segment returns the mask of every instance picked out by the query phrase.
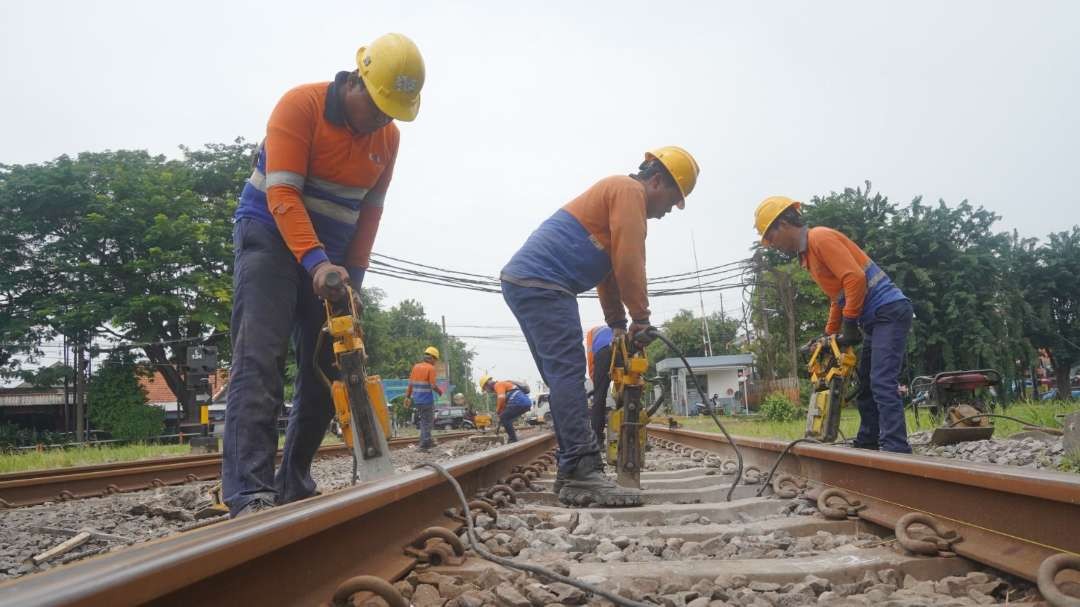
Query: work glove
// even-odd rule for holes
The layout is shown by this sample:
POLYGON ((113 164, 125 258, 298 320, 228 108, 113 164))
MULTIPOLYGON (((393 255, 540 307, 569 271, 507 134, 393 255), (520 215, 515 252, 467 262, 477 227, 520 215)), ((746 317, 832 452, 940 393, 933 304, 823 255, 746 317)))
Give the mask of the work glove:
POLYGON ((643 348, 655 340, 656 329, 650 325, 648 321, 641 322, 635 321, 629 326, 629 334, 634 343, 640 347, 643 348))
POLYGON ((409 396, 404 399, 404 405, 406 409, 411 409, 412 407, 412 400, 409 396))
POLYGON ((327 262, 323 262, 316 266, 312 275, 313 290, 317 296, 330 301, 335 301, 340 298, 346 293, 345 285, 349 278, 348 271, 343 267, 327 262), (336 278, 329 278, 336 274, 336 278))
POLYGON ((858 324, 858 320, 845 318, 842 324, 840 333, 837 338, 837 344, 842 347, 857 345, 862 342, 863 336, 858 324))

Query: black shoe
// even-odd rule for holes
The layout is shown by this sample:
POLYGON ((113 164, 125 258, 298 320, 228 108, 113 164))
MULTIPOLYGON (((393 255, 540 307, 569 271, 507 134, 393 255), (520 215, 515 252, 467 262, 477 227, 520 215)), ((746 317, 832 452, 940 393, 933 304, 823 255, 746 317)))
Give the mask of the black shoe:
POLYGON ((594 503, 604 507, 638 506, 642 505, 642 496, 639 489, 620 487, 602 473, 598 467, 602 465, 599 454, 591 454, 582 457, 575 463, 574 467, 566 472, 565 479, 558 494, 559 501, 566 505, 577 506, 588 506, 594 503))
POLYGON ((553 486, 553 492, 558 496, 561 490, 567 479, 566 474, 561 470, 557 470, 556 477, 553 486))
POLYGON ((261 498, 257 498, 247 503, 241 510, 236 513, 229 518, 235 519, 243 517, 272 508, 275 505, 261 498))

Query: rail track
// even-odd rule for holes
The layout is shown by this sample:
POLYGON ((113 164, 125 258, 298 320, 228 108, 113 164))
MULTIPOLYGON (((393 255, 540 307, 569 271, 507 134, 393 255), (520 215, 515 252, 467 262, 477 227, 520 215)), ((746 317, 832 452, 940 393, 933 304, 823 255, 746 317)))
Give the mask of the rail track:
MULTIPOLYGON (((65 501, 198 481, 214 480, 220 477, 221 454, 204 454, 148 460, 129 461, 78 467, 0 474, 0 509, 40 504, 49 501, 65 501)), ((343 444, 322 445, 317 456, 322 457, 348 455, 348 448, 343 444)), ((419 437, 400 437, 389 440, 390 449, 398 449, 417 444, 419 437)), ((440 440, 450 440, 474 435, 475 431, 439 433, 436 438, 440 440)), ((276 457, 280 463, 281 450, 276 457)))
MULTIPOLYGON (((930 605, 1037 604, 1036 584, 1057 605, 1076 605, 1080 543, 1080 481, 1073 475, 977 465, 808 444, 792 447, 768 485, 765 478, 787 443, 736 438, 746 463, 744 481, 730 503, 723 499, 733 478, 730 468, 731 447, 718 435, 650 427, 650 466, 642 477, 647 505, 634 509, 566 509, 543 489, 551 483, 554 439, 550 432, 450 462, 445 467, 470 497, 485 546, 494 553, 544 565, 641 603, 702 606, 846 604, 930 605)), ((391 605, 466 607, 586 603, 590 597, 573 587, 513 573, 467 552, 458 537, 463 525, 453 488, 433 470, 419 470, 115 552, 0 585, 0 605, 246 604, 301 605, 362 603, 370 590, 380 591, 391 605)))

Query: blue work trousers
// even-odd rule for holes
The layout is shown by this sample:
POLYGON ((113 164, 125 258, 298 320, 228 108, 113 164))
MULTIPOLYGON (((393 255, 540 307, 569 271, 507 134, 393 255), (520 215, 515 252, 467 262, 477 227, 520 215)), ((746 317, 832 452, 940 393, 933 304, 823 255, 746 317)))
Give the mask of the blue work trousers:
POLYGON ((435 409, 433 404, 429 405, 413 405, 417 408, 418 423, 420 434, 420 448, 430 448, 436 446, 432 437, 435 409))
MULTIPOLYGON (((316 338, 325 320, 324 307, 313 291, 310 277, 275 230, 255 220, 241 218, 234 227, 235 256, 233 306, 231 324, 232 364, 228 389, 223 451, 222 477, 224 500, 234 515, 255 498, 279 505, 314 495, 317 487, 310 474, 311 462, 332 418, 333 409, 329 391, 314 372, 316 338), (292 409, 289 417, 282 463, 275 477, 274 464, 278 442, 277 418, 282 407, 285 363, 291 337, 297 356, 297 372, 292 409)), ((330 343, 318 354, 324 369, 330 368, 330 343)))
POLYGON ((506 431, 509 443, 517 442, 518 438, 513 424, 516 419, 530 410, 530 406, 514 406, 508 405, 499 416, 499 422, 502 427, 506 431))
POLYGON ((898 391, 899 378, 906 351, 907 336, 912 323, 913 308, 909 300, 900 300, 882 306, 875 311, 872 320, 862 325, 864 336, 858 366, 859 390, 857 401, 860 417, 860 426, 855 442, 856 447, 902 453, 912 453, 907 437, 903 403, 898 391))
POLYGON ((584 381, 587 369, 581 325, 576 297, 556 290, 521 286, 502 281, 502 290, 504 298, 520 325, 540 374, 550 390, 550 408, 558 445, 560 469, 571 470, 582 456, 596 454, 598 450, 595 435, 590 425, 584 381))

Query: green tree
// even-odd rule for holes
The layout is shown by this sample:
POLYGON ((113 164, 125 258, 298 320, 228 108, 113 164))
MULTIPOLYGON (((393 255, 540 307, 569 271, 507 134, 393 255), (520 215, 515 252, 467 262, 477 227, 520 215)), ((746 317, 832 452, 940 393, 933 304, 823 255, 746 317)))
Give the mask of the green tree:
MULTIPOLYGON (((850 188, 812 199, 803 209, 807 225, 832 227, 847 235, 868 253, 912 301, 916 316, 908 348, 909 375, 934 373, 949 369, 995 367, 1013 375, 1018 372, 1015 361, 1023 351, 1023 337, 1018 335, 1017 287, 1011 280, 1006 258, 1013 252, 1008 235, 993 231, 998 215, 964 201, 950 208, 942 201, 930 206, 917 197, 907 207, 897 207, 867 183, 864 188, 850 188)), ((756 288, 765 290, 756 296, 765 299, 755 312, 770 321, 768 335, 778 343, 764 345, 780 352, 790 351, 786 331, 778 335, 773 319, 784 318, 783 313, 770 315, 767 309, 782 310, 774 297, 777 259, 769 256, 769 264, 758 272, 756 288)), ((816 330, 816 322, 804 326, 801 321, 810 317, 797 313, 797 342, 816 330)), ((827 312, 827 303, 807 296, 807 304, 827 312)), ((793 290, 798 294, 811 284, 804 283, 793 290)), ((789 272, 797 284, 798 272, 789 272)), ((776 355, 778 368, 782 357, 776 355)))
POLYGON ((1024 259, 1020 263, 1025 280, 1024 291, 1031 308, 1031 313, 1027 320, 1027 331, 1035 346, 1047 349, 1051 356, 1059 398, 1071 399, 1070 372, 1075 365, 1080 364, 1080 283, 1077 279, 1080 275, 1080 227, 1074 226, 1071 230, 1050 234, 1042 246, 1035 248, 1031 242, 1026 243, 1024 259))
POLYGON ((139 383, 138 374, 148 374, 139 368, 130 353, 117 351, 110 354, 90 381, 88 397, 89 416, 95 426, 110 433, 113 438, 124 440, 137 440, 159 435, 163 429, 164 411, 160 408, 148 405, 146 392, 139 383))
MULTIPOLYGON (((0 166, 0 232, 7 244, 0 246, 0 256, 13 262, 13 272, 0 281, 0 298, 11 304, 0 317, 0 330, 6 343, 33 343, 48 336, 65 335, 71 343, 86 346, 101 337, 141 344, 145 355, 162 373, 173 394, 184 397, 183 380, 178 368, 191 341, 225 334, 231 305, 231 217, 240 185, 250 168, 251 145, 239 140, 232 144, 211 144, 200 150, 182 148, 183 159, 171 160, 141 151, 112 151, 64 156, 43 164, 0 166)), ((227 339, 221 339, 222 355, 227 358, 227 339)), ((8 370, 15 367, 7 355, 8 370)))
MULTIPOLYGON (((682 309, 659 327, 664 334, 669 339, 688 357, 698 357, 706 355, 702 317, 687 309, 682 309)), ((739 352, 736 342, 738 324, 736 320, 722 316, 718 311, 706 316, 712 347, 712 355, 734 354, 739 352)), ((647 346, 646 352, 652 368, 649 372, 655 374, 655 365, 658 361, 677 356, 664 344, 658 340, 647 346)))
POLYGON ((407 378, 413 365, 420 360, 424 349, 433 345, 439 349, 444 361, 450 360, 450 383, 454 385, 454 390, 464 393, 470 402, 476 399, 477 390, 472 381, 472 362, 475 354, 462 340, 449 336, 449 344, 443 337, 441 325, 427 318, 422 305, 414 300, 405 300, 385 311, 381 306, 386 294, 378 289, 363 289, 364 310, 363 322, 369 358, 369 371, 385 378, 407 378))

